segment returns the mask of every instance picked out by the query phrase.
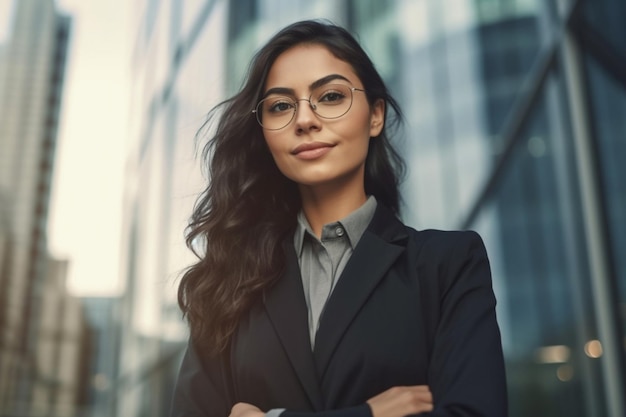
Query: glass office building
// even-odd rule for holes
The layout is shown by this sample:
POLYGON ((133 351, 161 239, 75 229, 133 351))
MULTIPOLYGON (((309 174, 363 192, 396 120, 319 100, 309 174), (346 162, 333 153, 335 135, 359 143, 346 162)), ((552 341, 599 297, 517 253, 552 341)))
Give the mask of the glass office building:
POLYGON ((326 18, 350 28, 359 38, 404 109, 406 124, 395 144, 406 159, 408 170, 403 186, 405 222, 416 228, 475 229, 482 235, 490 255, 506 360, 511 416, 625 416, 626 336, 626 189, 621 180, 626 177, 626 15, 626 3, 620 0, 299 0, 163 1, 144 1, 137 8, 139 28, 135 51, 131 158, 126 205, 127 314, 133 329, 128 332, 121 372, 135 375, 133 388, 117 395, 137 415, 161 415, 177 364, 175 351, 185 339, 175 301, 175 273, 191 260, 182 246, 182 232, 195 194, 202 185, 194 158, 194 135, 211 107, 238 89, 253 51, 281 26, 305 18, 326 18), (158 302, 149 302, 145 294, 154 294, 158 302))

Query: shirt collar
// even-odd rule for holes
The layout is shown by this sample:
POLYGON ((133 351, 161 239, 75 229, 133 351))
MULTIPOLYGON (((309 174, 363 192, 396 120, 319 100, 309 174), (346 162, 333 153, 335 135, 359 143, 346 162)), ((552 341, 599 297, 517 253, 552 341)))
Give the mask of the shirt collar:
MULTIPOLYGON (((352 249, 354 249, 371 221, 376 210, 377 202, 375 197, 371 194, 363 205, 344 218, 336 222, 324 225, 324 227, 332 227, 338 223, 343 227, 349 239, 352 249)), ((297 224, 294 236, 294 245, 297 255, 301 256, 304 239, 307 232, 314 238, 317 239, 302 210, 297 215, 297 224)))

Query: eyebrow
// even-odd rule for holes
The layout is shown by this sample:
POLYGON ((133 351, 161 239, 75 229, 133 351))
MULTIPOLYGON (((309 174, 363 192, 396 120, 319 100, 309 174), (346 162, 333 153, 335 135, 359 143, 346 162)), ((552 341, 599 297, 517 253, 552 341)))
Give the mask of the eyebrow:
MULTIPOLYGON (((349 83, 352 83, 346 77, 339 74, 330 74, 315 81, 308 86, 310 91, 335 80, 343 80, 349 83)), ((295 96, 295 90, 291 88, 281 87, 275 87, 270 89, 264 93, 263 98, 264 98, 272 94, 276 94, 287 95, 295 96)))

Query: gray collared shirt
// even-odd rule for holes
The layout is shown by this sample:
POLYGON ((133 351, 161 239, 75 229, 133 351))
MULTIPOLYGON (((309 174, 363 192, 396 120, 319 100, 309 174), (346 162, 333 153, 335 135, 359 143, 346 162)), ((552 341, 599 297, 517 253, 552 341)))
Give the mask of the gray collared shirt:
MULTIPOLYGON (((308 313, 311 348, 314 349, 315 337, 323 309, 353 251, 373 217, 377 206, 377 202, 374 196, 369 196, 365 203, 359 208, 343 219, 323 226, 321 239, 317 239, 302 211, 298 215, 298 222, 294 235, 294 245, 298 258, 308 313)), ((264 417, 279 417, 285 409, 281 408, 269 410, 264 417)))
POLYGON ((309 327, 311 347, 314 348, 315 337, 324 307, 334 288, 353 251, 373 217, 377 204, 375 197, 369 196, 363 205, 342 220, 324 225, 321 234, 321 240, 316 237, 302 211, 298 215, 298 222, 294 236, 294 244, 299 263, 303 286, 309 317, 309 327))

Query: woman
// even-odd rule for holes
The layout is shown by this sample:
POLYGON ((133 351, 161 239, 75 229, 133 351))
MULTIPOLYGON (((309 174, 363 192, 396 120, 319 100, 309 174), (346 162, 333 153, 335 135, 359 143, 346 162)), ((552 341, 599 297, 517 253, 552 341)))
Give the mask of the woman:
POLYGON ((254 57, 243 90, 222 105, 214 135, 204 151, 212 180, 195 207, 188 233, 189 247, 202 246, 198 262, 185 273, 180 284, 179 303, 190 324, 191 338, 177 381, 172 416, 247 417, 313 415, 396 417, 421 413, 432 416, 506 416, 506 393, 502 353, 488 262, 483 243, 474 232, 415 231, 399 222, 398 172, 403 165, 387 139, 392 110, 399 119, 400 111, 365 52, 346 30, 330 24, 309 21, 292 24, 275 35, 254 57))

